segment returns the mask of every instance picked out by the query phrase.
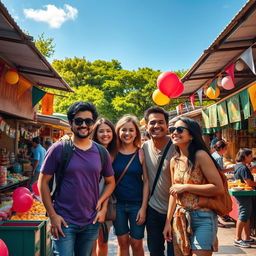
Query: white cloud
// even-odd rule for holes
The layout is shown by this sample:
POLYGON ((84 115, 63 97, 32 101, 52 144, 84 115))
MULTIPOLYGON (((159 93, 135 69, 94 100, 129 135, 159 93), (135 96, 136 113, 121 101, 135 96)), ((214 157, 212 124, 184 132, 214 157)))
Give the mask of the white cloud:
POLYGON ((47 9, 46 10, 40 9, 34 10, 36 9, 25 9, 23 10, 26 17, 34 20, 40 22, 44 22, 48 23, 51 28, 60 28, 62 24, 68 20, 75 20, 77 16, 78 12, 79 11, 75 8, 67 4, 64 5, 64 8, 58 8, 54 5, 48 4, 50 5, 46 5, 43 7, 47 9))

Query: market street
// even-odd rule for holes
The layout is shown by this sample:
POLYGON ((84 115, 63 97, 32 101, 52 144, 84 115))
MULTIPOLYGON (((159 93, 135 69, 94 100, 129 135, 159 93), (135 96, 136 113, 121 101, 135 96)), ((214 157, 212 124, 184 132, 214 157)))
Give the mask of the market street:
MULTIPOLYGON (((214 253, 213 255, 224 256, 230 256, 234 255, 238 256, 242 256, 246 255, 251 256, 255 256, 256 254, 256 245, 253 245, 252 248, 241 248, 233 246, 233 240, 235 233, 235 228, 234 223, 226 223, 227 228, 219 228, 218 230, 219 248, 219 252, 214 253)), ((109 247, 109 251, 108 255, 111 256, 116 256, 117 254, 117 240, 113 232, 113 228, 111 228, 110 234, 109 247)), ((145 256, 149 256, 149 252, 148 252, 146 244, 146 240, 144 239, 145 256)))

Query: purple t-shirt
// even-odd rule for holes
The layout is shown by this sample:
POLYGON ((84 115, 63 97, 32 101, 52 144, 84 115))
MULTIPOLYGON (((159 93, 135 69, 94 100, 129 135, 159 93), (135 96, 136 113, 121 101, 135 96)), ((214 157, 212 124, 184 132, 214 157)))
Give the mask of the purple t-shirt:
MULTIPOLYGON (((83 150, 75 147, 72 157, 65 171, 65 174, 61 186, 60 193, 55 196, 54 207, 55 211, 65 219, 65 221, 81 226, 91 224, 96 215, 97 212, 95 208, 99 197, 99 184, 100 176, 108 177, 114 174, 109 154, 108 153, 106 167, 102 169, 100 154, 98 149, 94 143, 91 148, 87 150, 83 150)), ((42 173, 52 175, 56 172, 57 168, 60 163, 63 146, 61 142, 56 142, 48 150, 44 161, 41 170, 42 173)))

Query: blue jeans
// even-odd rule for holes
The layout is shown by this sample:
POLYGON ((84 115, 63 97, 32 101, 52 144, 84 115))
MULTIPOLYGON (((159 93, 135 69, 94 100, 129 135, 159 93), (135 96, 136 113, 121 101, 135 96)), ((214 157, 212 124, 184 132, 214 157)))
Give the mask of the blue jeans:
MULTIPOLYGON (((148 248, 150 252, 150 256, 164 256, 165 246, 165 240, 163 234, 163 232, 166 220, 167 215, 166 214, 162 214, 153 209, 152 207, 148 206, 147 211, 146 230, 147 228, 147 240, 148 248)), ((169 242, 167 242, 167 256, 174 256, 173 248, 173 244, 169 242)))
POLYGON ((140 240, 144 238, 145 224, 139 225, 137 225, 136 220, 137 214, 141 207, 141 202, 117 202, 116 209, 116 218, 113 222, 115 233, 117 236, 121 236, 125 234, 129 234, 130 236, 131 237, 135 239, 140 240))
POLYGON ((90 256, 92 251, 93 245, 98 236, 100 225, 100 223, 85 225, 87 226, 80 226, 69 223, 66 224, 68 224, 68 228, 62 227, 63 233, 65 234, 65 238, 59 234, 59 240, 56 239, 52 237, 52 241, 53 253, 54 256, 90 256))
POLYGON ((216 238, 217 232, 217 214, 213 211, 205 211, 193 210, 189 210, 190 214, 191 220, 192 233, 190 237, 191 246, 192 250, 213 250, 216 238))

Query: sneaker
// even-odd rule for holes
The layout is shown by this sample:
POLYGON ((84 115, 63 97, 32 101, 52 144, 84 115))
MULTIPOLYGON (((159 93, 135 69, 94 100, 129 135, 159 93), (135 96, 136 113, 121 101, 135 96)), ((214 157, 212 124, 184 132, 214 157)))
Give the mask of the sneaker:
POLYGON ((252 246, 248 243, 246 243, 246 242, 242 240, 238 241, 235 240, 233 243, 235 246, 243 248, 249 248, 252 246))
POLYGON ((256 244, 256 240, 252 238, 253 239, 247 240, 243 240, 244 242, 250 244, 250 245, 254 244, 252 245, 256 244))

